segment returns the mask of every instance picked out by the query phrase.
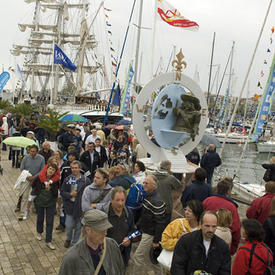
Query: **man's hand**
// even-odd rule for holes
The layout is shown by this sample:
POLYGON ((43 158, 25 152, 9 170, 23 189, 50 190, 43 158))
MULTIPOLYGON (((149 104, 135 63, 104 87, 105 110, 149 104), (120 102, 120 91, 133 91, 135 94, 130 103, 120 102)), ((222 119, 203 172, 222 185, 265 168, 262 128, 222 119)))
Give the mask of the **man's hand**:
POLYGON ((161 245, 158 243, 152 243, 152 247, 155 248, 157 248, 161 245))
POLYGON ((126 236, 123 240, 121 245, 125 247, 129 246, 131 242, 129 238, 127 237, 126 236))
POLYGON ((77 195, 77 191, 75 190, 71 192, 70 195, 72 197, 76 197, 77 195))
POLYGON ((96 203, 91 203, 90 206, 96 209, 96 203))

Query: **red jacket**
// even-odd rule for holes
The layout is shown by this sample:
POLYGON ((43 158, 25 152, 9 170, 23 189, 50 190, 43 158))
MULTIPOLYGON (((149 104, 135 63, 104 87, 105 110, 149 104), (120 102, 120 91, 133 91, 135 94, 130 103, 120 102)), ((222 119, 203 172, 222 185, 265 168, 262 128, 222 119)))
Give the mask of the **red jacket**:
MULTIPOLYGON (((249 264, 250 252, 244 249, 239 248, 235 258, 232 270, 232 275, 245 275, 249 271, 251 275, 261 275, 263 274, 266 267, 264 263, 263 263, 255 256, 252 257, 251 267, 249 270, 249 264)), ((271 250, 268 252, 268 251, 262 244, 263 242, 256 241, 250 242, 248 241, 243 245, 240 247, 245 247, 251 250, 253 244, 255 243, 256 245, 254 252, 259 256, 266 262, 267 262, 267 256, 269 252, 269 258, 272 263, 273 259, 273 258, 271 250)))
POLYGON ((230 250, 231 255, 233 255, 237 250, 240 239, 240 227, 241 227, 239 215, 237 208, 239 206, 228 197, 220 195, 215 195, 205 199, 203 202, 204 209, 208 211, 216 211, 219 209, 223 208, 229 210, 232 214, 233 222, 231 227, 230 227, 232 235, 232 240, 230 250))
POLYGON ((257 220, 263 225, 266 219, 268 218, 271 207, 271 203, 272 199, 275 195, 275 194, 267 193, 265 195, 261 197, 254 200, 251 205, 247 210, 246 214, 247 218, 252 219, 252 218, 257 220))

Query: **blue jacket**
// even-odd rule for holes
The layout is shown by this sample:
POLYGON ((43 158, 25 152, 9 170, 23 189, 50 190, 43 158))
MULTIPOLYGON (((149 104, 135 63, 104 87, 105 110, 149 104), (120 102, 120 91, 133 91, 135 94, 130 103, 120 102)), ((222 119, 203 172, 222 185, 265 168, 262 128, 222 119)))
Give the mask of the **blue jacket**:
POLYGON ((186 205, 187 201, 193 200, 197 200, 201 201, 201 202, 208 197, 212 196, 212 189, 210 185, 205 183, 205 181, 201 181, 195 180, 189 185, 187 185, 182 194, 181 201, 181 202, 184 208, 186 205))
POLYGON ((72 175, 71 175, 66 178, 62 184, 61 189, 61 195, 63 199, 64 210, 66 214, 71 215, 76 219, 76 218, 80 218, 82 215, 82 210, 81 205, 83 192, 86 187, 87 186, 91 184, 90 179, 81 174, 81 177, 76 181, 77 185, 77 196, 75 197, 75 201, 72 201, 70 196, 71 188, 71 182, 70 180, 72 175))

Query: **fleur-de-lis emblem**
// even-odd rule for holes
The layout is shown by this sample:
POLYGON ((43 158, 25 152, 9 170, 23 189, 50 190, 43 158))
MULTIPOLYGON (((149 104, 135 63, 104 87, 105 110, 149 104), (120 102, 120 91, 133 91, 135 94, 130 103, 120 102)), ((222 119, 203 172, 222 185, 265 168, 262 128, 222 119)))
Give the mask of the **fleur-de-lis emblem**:
POLYGON ((180 52, 175 56, 178 58, 172 61, 172 65, 176 70, 176 80, 181 80, 181 73, 183 68, 182 67, 183 64, 185 69, 187 65, 187 64, 184 60, 183 62, 184 56, 182 52, 182 49, 180 49, 180 52))

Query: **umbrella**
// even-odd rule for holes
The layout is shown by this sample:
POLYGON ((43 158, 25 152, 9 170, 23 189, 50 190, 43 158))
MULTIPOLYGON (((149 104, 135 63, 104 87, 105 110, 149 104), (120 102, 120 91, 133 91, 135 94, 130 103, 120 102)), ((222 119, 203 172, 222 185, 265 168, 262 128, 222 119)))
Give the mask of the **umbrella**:
POLYGON ((118 126, 114 124, 109 124, 105 126, 103 127, 105 128, 110 129, 114 129, 118 126))
POLYGON ((200 142, 205 145, 208 146, 210 144, 215 144, 213 145, 217 148, 220 148, 221 146, 221 145, 218 139, 209 133, 205 132, 200 142))
POLYGON ((133 123, 130 121, 125 119, 121 119, 121 120, 117 122, 117 125, 130 125, 133 123))
POLYGON ((67 122, 88 122, 88 120, 84 117, 78 114, 67 114, 65 115, 59 119, 60 121, 67 122))
POLYGON ((37 145, 35 141, 31 139, 25 137, 19 136, 15 136, 17 137, 9 137, 4 140, 3 143, 7 144, 5 145, 16 146, 26 148, 28 146, 33 145, 37 145))

